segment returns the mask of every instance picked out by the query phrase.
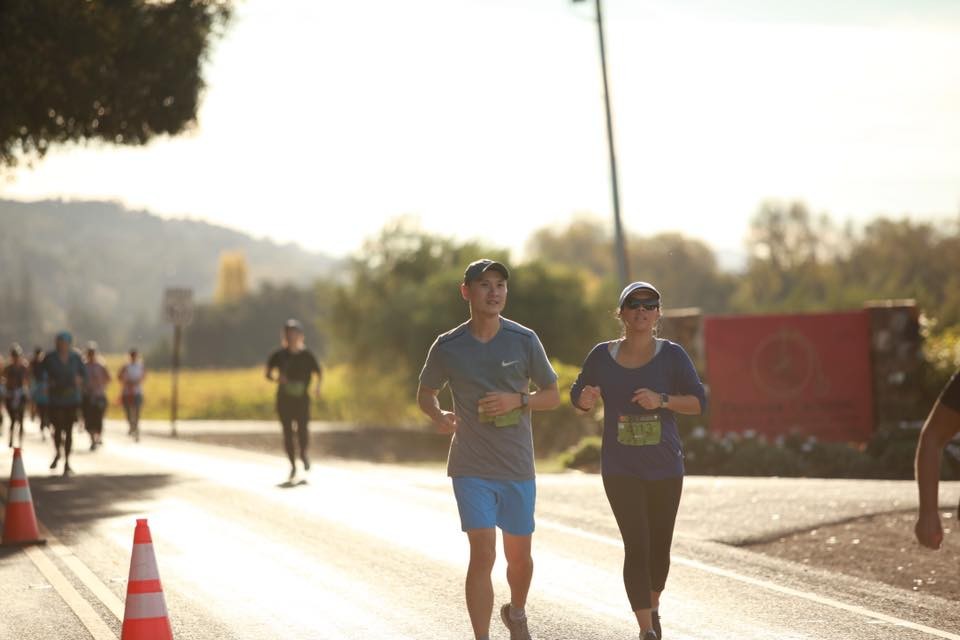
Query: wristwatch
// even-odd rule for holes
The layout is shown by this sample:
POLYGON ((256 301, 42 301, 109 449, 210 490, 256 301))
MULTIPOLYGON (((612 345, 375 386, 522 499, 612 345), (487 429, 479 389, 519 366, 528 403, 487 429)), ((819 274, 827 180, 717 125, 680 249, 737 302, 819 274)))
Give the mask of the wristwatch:
POLYGON ((521 408, 527 408, 529 404, 529 400, 530 394, 521 392, 520 394, 521 398, 521 408))
POLYGON ((660 396, 660 408, 666 408, 669 402, 669 395, 665 393, 661 393, 660 396))

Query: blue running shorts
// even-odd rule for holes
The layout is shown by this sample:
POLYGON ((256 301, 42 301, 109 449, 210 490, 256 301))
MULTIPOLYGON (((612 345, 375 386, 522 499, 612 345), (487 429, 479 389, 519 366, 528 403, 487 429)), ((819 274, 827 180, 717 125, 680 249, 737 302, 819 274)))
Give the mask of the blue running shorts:
POLYGON ((536 495, 535 479, 520 481, 493 480, 474 477, 454 477, 452 480, 463 531, 498 527, 508 534, 519 536, 531 535, 535 529, 534 514, 536 495))

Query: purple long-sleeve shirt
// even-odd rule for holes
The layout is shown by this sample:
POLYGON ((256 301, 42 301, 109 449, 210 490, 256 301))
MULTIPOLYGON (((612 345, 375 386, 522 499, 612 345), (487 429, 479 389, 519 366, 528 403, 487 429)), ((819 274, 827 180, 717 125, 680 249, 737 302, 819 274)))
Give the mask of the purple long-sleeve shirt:
POLYGON ((693 395, 699 399, 702 412, 706 407, 705 391, 691 359, 680 345, 667 340, 661 340, 656 354, 646 365, 636 368, 626 368, 619 364, 610 353, 610 341, 596 345, 584 361, 582 369, 570 392, 573 403, 577 405, 584 386, 600 386, 604 412, 601 462, 603 475, 627 475, 653 480, 684 476, 682 445, 674 412, 666 409, 647 410, 631 401, 636 390, 642 388, 671 395, 693 395))

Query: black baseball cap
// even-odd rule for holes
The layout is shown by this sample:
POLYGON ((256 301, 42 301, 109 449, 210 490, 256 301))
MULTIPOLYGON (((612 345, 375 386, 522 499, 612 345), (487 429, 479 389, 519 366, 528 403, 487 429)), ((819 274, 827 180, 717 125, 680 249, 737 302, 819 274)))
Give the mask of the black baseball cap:
POLYGON ((464 273, 464 283, 466 284, 479 278, 486 272, 490 270, 494 270, 501 274, 505 280, 509 280, 509 272, 506 266, 499 262, 485 258, 470 263, 464 273))

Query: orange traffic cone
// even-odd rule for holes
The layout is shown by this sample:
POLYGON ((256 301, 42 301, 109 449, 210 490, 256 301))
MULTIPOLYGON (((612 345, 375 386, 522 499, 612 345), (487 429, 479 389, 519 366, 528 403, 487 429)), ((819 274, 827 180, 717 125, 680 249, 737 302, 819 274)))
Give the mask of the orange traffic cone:
POLYGON ((28 481, 24 469, 20 448, 15 448, 6 506, 2 544, 9 545, 43 544, 47 542, 39 537, 38 526, 28 481))
POLYGON ((146 519, 138 519, 135 531, 121 640, 172 640, 172 633, 160 580, 150 532, 146 519))

